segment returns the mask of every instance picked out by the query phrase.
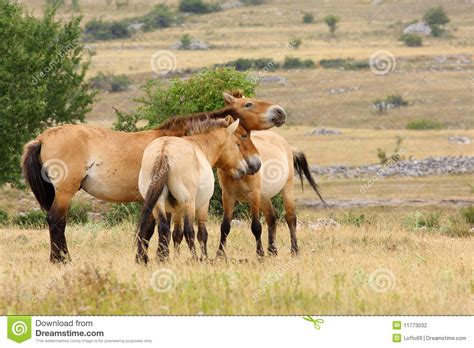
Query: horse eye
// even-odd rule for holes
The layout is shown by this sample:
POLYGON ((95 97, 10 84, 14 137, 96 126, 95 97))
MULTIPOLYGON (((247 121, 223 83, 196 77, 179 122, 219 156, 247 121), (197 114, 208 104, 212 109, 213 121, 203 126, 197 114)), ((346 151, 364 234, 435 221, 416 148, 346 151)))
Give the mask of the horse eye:
POLYGON ((247 108, 248 108, 254 105, 253 104, 252 102, 248 102, 243 106, 247 108))
POLYGON ((246 138, 247 140, 248 136, 247 134, 243 134, 241 137, 241 139, 245 140, 246 138))

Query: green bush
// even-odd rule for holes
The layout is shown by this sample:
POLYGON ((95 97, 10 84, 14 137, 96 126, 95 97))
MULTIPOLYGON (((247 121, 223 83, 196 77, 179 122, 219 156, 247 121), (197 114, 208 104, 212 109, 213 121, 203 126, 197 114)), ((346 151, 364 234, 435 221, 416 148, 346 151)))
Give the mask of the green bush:
POLYGON ((260 5, 265 3, 267 1, 265 0, 243 0, 242 2, 246 5, 260 5))
POLYGON ((441 26, 447 24, 450 20, 446 14, 442 6, 439 6, 431 8, 424 14, 423 19, 430 27, 437 26, 441 26))
POLYGON ((301 45, 303 42, 301 38, 294 38, 290 40, 289 45, 295 49, 298 49, 301 45))
POLYGON ((169 7, 163 4, 157 4, 152 10, 146 14, 140 17, 134 19, 135 22, 140 22, 144 23, 143 31, 148 32, 160 28, 165 28, 170 27, 175 24, 176 21, 175 16, 169 7))
POLYGON ((131 33, 128 29, 128 23, 124 21, 105 22, 105 21, 94 19, 85 24, 84 36, 86 41, 111 40, 118 39, 127 38, 131 37, 131 33))
POLYGON ((144 23, 143 30, 145 32, 154 30, 160 28, 166 28, 172 26, 176 21, 174 14, 169 7, 163 4, 158 4, 149 12, 142 16, 124 19, 123 20, 107 22, 100 20, 94 19, 90 21, 85 25, 84 38, 87 41, 110 40, 128 38, 132 36, 132 32, 128 28, 131 23, 144 23))
POLYGON ((236 60, 230 61, 226 63, 216 65, 216 67, 232 67, 236 69, 234 70, 241 71, 245 71, 253 69, 258 70, 265 69, 268 71, 273 71, 278 68, 279 68, 279 64, 270 58, 259 58, 255 59, 243 58, 239 58, 236 60))
POLYGON ((426 130, 437 129, 441 129, 443 128, 442 124, 434 120, 420 119, 412 121, 411 121, 407 123, 406 128, 406 129, 415 130, 426 130))
POLYGON ((331 36, 334 36, 337 28, 337 24, 340 20, 340 17, 331 14, 324 17, 323 22, 327 25, 329 30, 331 34, 331 36))
POLYGON ((407 227, 411 229, 418 229, 422 228, 431 229, 435 229, 440 227, 440 221, 439 223, 440 216, 439 212, 430 212, 424 213, 417 211, 414 214, 410 215, 405 218, 404 222, 407 227))
POLYGON ((147 122, 147 128, 152 128, 157 126, 162 122, 175 115, 184 115, 197 112, 217 110, 225 106, 222 94, 223 91, 241 89, 246 96, 254 96, 255 90, 256 82, 248 77, 248 73, 236 71, 234 68, 227 67, 208 70, 204 70, 184 80, 178 78, 172 79, 170 83, 164 83, 159 79, 149 81, 144 88, 145 96, 137 100, 141 104, 135 113, 129 114, 117 112, 117 120, 114 126, 116 130, 133 131, 142 129, 135 124, 142 120, 147 122))
POLYGON ((335 59, 324 59, 320 60, 319 64, 324 68, 332 68, 349 70, 353 70, 366 69, 370 67, 368 61, 355 61, 352 59, 346 59, 339 58, 335 59))
POLYGON ((400 38, 400 40, 404 42, 406 46, 411 47, 418 47, 422 46, 423 39, 422 38, 422 37, 416 34, 402 34, 400 38))
POLYGON ((105 221, 108 226, 115 226, 126 221, 128 221, 132 223, 136 223, 139 219, 142 207, 142 204, 135 202, 131 203, 124 203, 114 204, 110 210, 105 213, 105 221))
POLYGON ((38 210, 32 210, 27 212, 18 214, 12 217, 12 224, 13 224, 21 228, 27 228, 38 229, 42 228, 47 227, 46 215, 44 211, 38 210))
POLYGON ((0 183, 9 182, 20 183, 20 158, 24 144, 46 129, 54 125, 83 121, 93 101, 93 95, 84 79, 87 69, 87 64, 83 59, 83 46, 80 41, 82 33, 79 17, 63 22, 56 20, 54 12, 46 11, 43 17, 39 18, 23 13, 23 7, 11 1, 0 0, 0 135, 2 143, 0 147, 0 183))
POLYGON ((460 213, 463 219, 469 224, 474 224, 474 205, 470 205, 469 207, 463 208, 460 211, 460 213))
POLYGON ((192 42, 191 36, 188 34, 183 34, 180 39, 181 47, 183 49, 188 49, 192 42))
POLYGON ((341 217, 337 219, 339 223, 346 225, 353 225, 359 227, 366 221, 366 218, 364 214, 356 215, 358 214, 354 214, 351 212, 347 212, 349 213, 346 213, 341 217))
POLYGON ((201 0, 180 0, 179 7, 179 11, 183 12, 200 14, 204 14, 214 12, 220 10, 220 6, 218 4, 214 3, 207 3, 201 0))
POLYGON ((87 203, 73 202, 69 210, 67 219, 68 223, 80 225, 85 225, 88 221, 88 217, 87 213, 91 211, 91 206, 87 203))
POLYGON ((385 151, 379 148, 377 150, 377 156, 379 159, 380 164, 384 165, 389 162, 389 161, 393 163, 404 159, 404 156, 401 155, 402 150, 401 149, 401 145, 403 141, 403 137, 397 136, 397 139, 395 147, 391 154, 387 154, 385 151))
POLYGON ((431 35, 434 37, 439 37, 443 35, 445 31, 445 29, 438 25, 432 25, 431 28, 431 35))
POLYGON ((314 21, 314 15, 310 13, 306 12, 305 14, 304 12, 303 19, 303 23, 308 24, 313 23, 314 21))
POLYGON ((130 87, 131 82, 127 75, 122 74, 118 75, 114 75, 110 73, 99 72, 96 76, 92 78, 90 82, 92 87, 98 89, 110 92, 117 92, 126 90, 130 87))
POLYGON ((310 69, 315 68, 315 64, 313 60, 309 59, 305 60, 302 60, 299 58, 292 57, 286 56, 283 63, 282 67, 285 69, 310 69))
POLYGON ((4 226, 8 224, 9 222, 9 217, 8 213, 4 210, 0 208, 0 226, 4 226))

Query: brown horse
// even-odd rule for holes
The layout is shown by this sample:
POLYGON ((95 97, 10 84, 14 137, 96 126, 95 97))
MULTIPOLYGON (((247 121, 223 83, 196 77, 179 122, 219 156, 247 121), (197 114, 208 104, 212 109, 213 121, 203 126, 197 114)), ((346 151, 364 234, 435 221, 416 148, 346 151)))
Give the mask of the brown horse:
POLYGON ((222 189, 222 199, 224 211, 224 215, 221 227, 221 237, 217 257, 225 256, 226 240, 230 231, 230 226, 236 201, 246 201, 250 204, 252 217, 251 228, 256 240, 257 256, 265 256, 261 240, 261 226, 259 218, 260 208, 263 212, 268 226, 268 252, 272 255, 277 255, 277 248, 275 244, 277 215, 270 199, 281 192, 285 209, 285 216, 290 232, 292 254, 297 254, 298 250, 296 231, 296 219, 294 197, 294 175, 296 170, 303 186, 303 174, 321 200, 325 203, 318 186, 311 175, 305 155, 301 152, 295 152, 289 145, 284 138, 271 131, 252 132, 251 139, 257 148, 262 162, 262 169, 254 175, 248 175, 239 180, 237 180, 222 170, 218 170, 219 183, 222 189))
MULTIPOLYGON (((49 129, 32 141, 25 145, 22 161, 23 174, 41 206, 47 213, 47 221, 49 226, 51 251, 49 259, 53 262, 64 262, 70 259, 65 236, 66 216, 73 196, 81 188, 93 196, 102 200, 113 202, 129 202, 142 200, 138 187, 138 178, 143 151, 150 141, 164 135, 185 135, 190 125, 194 122, 211 118, 223 118, 229 115, 241 120, 242 126, 249 130, 259 130, 282 125, 286 119, 286 113, 280 106, 250 98, 237 98, 224 92, 226 107, 220 110, 195 114, 185 117, 175 117, 158 128, 146 131, 130 133, 121 132, 85 125, 66 125, 49 129)), ((248 162, 250 168, 255 167, 256 163, 248 162)), ((150 229, 154 229, 154 223, 150 223, 150 229)))
MULTIPOLYGON (((248 166, 245 160, 245 151, 249 146, 242 146, 242 142, 251 142, 250 136, 235 135, 239 123, 239 119, 229 125, 226 120, 210 120, 196 130, 198 134, 182 137, 161 137, 154 140, 147 146, 144 152, 139 177, 139 183, 140 191, 145 201, 142 211, 137 234, 137 262, 148 262, 147 250, 151 236, 148 225, 153 216, 158 223, 159 243, 157 254, 161 262, 169 257, 170 230, 166 213, 172 213, 175 222, 183 222, 185 237, 193 258, 197 258, 194 242, 194 232, 193 225, 195 214, 207 216, 208 206, 214 190, 214 176, 212 168, 216 167, 231 177, 237 180, 243 177, 248 171, 248 166)), ((207 259, 207 229, 198 229, 198 238, 201 248, 201 256, 207 259)), ((252 143, 251 147, 255 153, 255 148, 252 143)))

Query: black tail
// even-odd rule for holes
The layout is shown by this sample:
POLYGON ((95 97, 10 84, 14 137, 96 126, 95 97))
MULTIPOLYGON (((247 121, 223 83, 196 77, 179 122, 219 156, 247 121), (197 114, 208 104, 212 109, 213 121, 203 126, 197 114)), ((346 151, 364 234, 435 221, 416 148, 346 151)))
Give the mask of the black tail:
POLYGON ((22 160, 22 171, 24 177, 34 194, 42 209, 46 211, 50 210, 55 197, 55 190, 52 184, 44 179, 44 175, 42 171, 42 162, 40 157, 41 147, 41 143, 35 140, 25 144, 22 160))
POLYGON ((325 206, 327 208, 327 204, 323 198, 321 192, 320 188, 314 180, 310 172, 309 167, 306 156, 303 152, 299 152, 293 151, 293 156, 294 168, 297 174, 300 178, 302 187, 303 189, 303 174, 310 184, 325 206))
POLYGON ((147 226, 153 217, 152 212, 158 200, 162 193, 168 177, 169 169, 169 165, 168 160, 166 156, 161 156, 155 163, 153 169, 149 186, 147 190, 146 197, 143 205, 141 214, 140 219, 138 225, 137 238, 137 242, 141 244, 142 237, 146 235, 147 226))

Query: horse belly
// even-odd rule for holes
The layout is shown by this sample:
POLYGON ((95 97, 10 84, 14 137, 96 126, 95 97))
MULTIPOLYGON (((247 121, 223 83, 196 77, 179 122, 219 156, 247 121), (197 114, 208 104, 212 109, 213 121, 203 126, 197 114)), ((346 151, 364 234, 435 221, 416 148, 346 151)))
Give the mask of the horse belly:
POLYGON ((200 175, 200 179, 198 189, 196 196, 196 209, 202 208, 203 206, 207 205, 213 194, 214 190, 214 177, 213 173, 212 168, 207 161, 201 165, 200 175))

